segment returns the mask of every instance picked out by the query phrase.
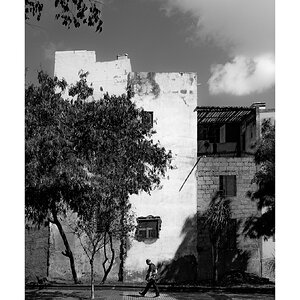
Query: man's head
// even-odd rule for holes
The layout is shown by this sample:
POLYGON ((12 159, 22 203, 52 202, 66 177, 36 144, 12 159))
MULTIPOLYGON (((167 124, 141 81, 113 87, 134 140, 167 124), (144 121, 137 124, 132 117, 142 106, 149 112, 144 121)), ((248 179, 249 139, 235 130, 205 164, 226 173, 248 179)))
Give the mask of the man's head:
POLYGON ((149 265, 151 264, 151 260, 150 259, 146 259, 146 264, 149 265))

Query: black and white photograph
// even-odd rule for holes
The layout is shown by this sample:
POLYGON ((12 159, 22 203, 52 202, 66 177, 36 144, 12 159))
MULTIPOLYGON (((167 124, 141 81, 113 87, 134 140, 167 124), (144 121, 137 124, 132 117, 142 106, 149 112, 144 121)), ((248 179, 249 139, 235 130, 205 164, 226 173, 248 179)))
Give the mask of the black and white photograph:
MULTIPOLYGON (((277 237, 275 222, 275 196, 277 192, 275 181, 275 142, 277 118, 277 102, 284 104, 285 99, 277 99, 275 88, 275 0, 25 0, 21 9, 24 45, 17 53, 23 57, 21 97, 11 107, 20 106, 22 139, 19 149, 22 161, 18 165, 22 185, 18 203, 6 200, 20 209, 21 232, 17 252, 23 255, 17 269, 23 283, 19 297, 13 297, 14 283, 10 295, 2 299, 51 300, 115 299, 230 300, 275 299, 275 277, 277 290, 277 237)), ((293 151, 293 146, 285 144, 285 155, 293 151)), ((12 211, 4 211, 11 223, 12 211)), ((283 297, 277 299, 297 299, 296 295, 283 297)))

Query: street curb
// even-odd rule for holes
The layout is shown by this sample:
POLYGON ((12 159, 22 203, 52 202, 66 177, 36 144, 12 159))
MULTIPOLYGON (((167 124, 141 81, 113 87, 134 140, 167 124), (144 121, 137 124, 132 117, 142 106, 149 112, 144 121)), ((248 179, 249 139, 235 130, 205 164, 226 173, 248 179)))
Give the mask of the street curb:
MULTIPOLYGON (((160 290, 166 292, 207 292, 230 293, 239 293, 262 294, 275 294, 275 287, 269 286, 265 287, 241 286, 220 287, 204 286, 179 286, 161 285, 157 284, 160 290)), ((90 284, 77 284, 79 285, 71 284, 26 284, 25 289, 40 289, 63 290, 86 290, 90 289, 90 284)), ((95 290, 111 289, 120 290, 138 290, 142 289, 145 285, 133 285, 129 284, 123 285, 103 284, 101 285, 95 285, 95 290)))

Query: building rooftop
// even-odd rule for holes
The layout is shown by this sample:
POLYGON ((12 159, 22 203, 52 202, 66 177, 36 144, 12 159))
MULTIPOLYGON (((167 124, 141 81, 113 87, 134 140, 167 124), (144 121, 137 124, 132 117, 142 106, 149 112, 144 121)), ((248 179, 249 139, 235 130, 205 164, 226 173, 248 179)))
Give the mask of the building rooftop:
POLYGON ((198 124, 211 124, 216 123, 220 124, 229 123, 238 123, 240 122, 252 114, 255 115, 256 111, 255 107, 225 107, 203 106, 198 106, 194 109, 197 111, 198 117, 197 115, 198 124))

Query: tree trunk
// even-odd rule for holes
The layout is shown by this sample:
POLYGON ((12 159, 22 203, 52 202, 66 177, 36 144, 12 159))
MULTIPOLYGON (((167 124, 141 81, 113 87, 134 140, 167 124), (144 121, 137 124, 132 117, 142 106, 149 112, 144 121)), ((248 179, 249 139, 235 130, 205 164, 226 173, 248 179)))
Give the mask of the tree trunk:
POLYGON ((217 242, 215 249, 215 282, 217 283, 219 279, 218 269, 219 257, 219 247, 217 242))
POLYGON ((212 243, 212 250, 213 268, 213 281, 215 285, 217 283, 219 278, 218 274, 218 270, 219 252, 219 239, 216 240, 216 241, 212 243))
POLYGON ((91 272, 91 299, 95 299, 95 295, 94 282, 94 274, 93 259, 90 260, 91 272))
POLYGON ((65 248, 65 252, 62 252, 63 255, 69 258, 70 262, 70 265, 74 282, 76 284, 78 284, 78 280, 76 271, 74 257, 69 244, 67 238, 65 234, 62 226, 55 211, 52 211, 53 217, 53 222, 57 227, 59 231, 63 241, 65 248))
MULTIPOLYGON (((127 236, 126 233, 122 232, 120 240, 120 252, 119 254, 120 262, 118 276, 118 281, 123 282, 124 280, 124 266, 126 254, 126 240, 127 236)), ((124 227, 124 220, 125 216, 124 215, 124 211, 122 211, 121 220, 121 225, 123 229, 124 227)))
POLYGON ((119 253, 120 262, 118 276, 118 281, 123 282, 124 280, 124 267, 126 252, 126 236, 124 235, 122 235, 120 241, 120 255, 119 253))
POLYGON ((216 282, 215 277, 216 279, 216 270, 215 255, 216 257, 215 252, 215 246, 212 242, 211 248, 212 252, 212 265, 213 275, 212 273, 213 284, 217 283, 216 282))
POLYGON ((102 281, 102 283, 105 283, 106 280, 108 275, 112 268, 114 262, 115 256, 115 251, 113 247, 113 241, 112 236, 113 235, 109 234, 109 241, 111 253, 111 259, 108 267, 107 270, 105 265, 108 260, 108 258, 106 252, 106 246, 104 243, 104 248, 105 260, 103 264, 104 274, 102 281))

